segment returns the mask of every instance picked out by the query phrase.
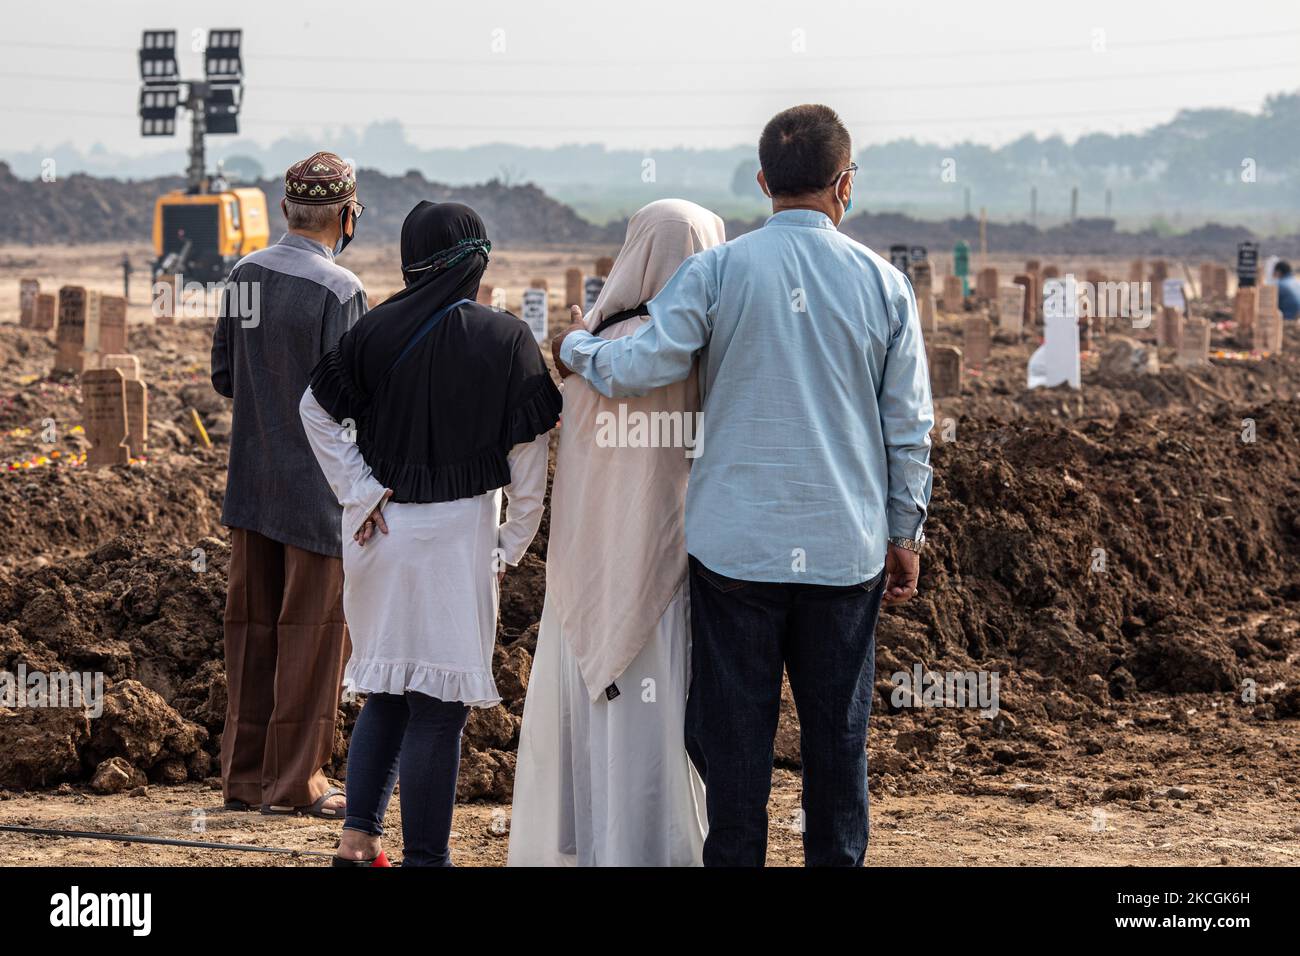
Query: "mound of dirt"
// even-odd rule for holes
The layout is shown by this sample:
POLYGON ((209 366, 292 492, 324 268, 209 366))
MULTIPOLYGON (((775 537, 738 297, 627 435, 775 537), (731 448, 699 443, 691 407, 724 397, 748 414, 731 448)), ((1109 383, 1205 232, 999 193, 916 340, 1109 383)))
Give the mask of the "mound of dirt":
MULTIPOLYGON (((586 222, 569 207, 553 199, 535 185, 508 185, 496 180, 473 186, 454 187, 428 181, 416 171, 393 177, 364 167, 358 174, 359 195, 368 210, 358 237, 358 246, 374 240, 397 241, 404 216, 421 200, 467 202, 483 217, 494 243, 500 246, 605 241, 606 230, 586 222)), ((181 176, 126 181, 75 174, 52 184, 15 177, 7 164, 0 162, 0 201, 11 213, 7 235, 9 241, 29 244, 82 243, 137 239, 150 234, 157 196, 184 186, 181 176)), ((283 193, 283 180, 269 179, 249 184, 263 189, 272 208, 273 226, 283 221, 275 207, 283 193)))
MULTIPOLYGON (((1239 411, 1143 422, 1125 415, 1113 424, 961 421, 960 440, 935 447, 936 485, 919 598, 882 616, 878 630, 876 763, 884 781, 919 769, 935 718, 899 702, 891 675, 912 670, 983 670, 1001 675, 1000 712, 991 721, 966 710, 953 717, 971 739, 995 742, 967 754, 971 765, 1004 766, 1038 760, 1056 721, 1106 722, 1108 709, 1153 691, 1166 694, 1232 693, 1247 675, 1268 687, 1294 648, 1300 583, 1300 408, 1285 402, 1250 408, 1256 441, 1242 443, 1239 411)), ((9 712, 0 718, 0 787, 29 787, 98 779, 103 787, 210 774, 224 720, 225 686, 221 663, 227 545, 219 538, 200 539, 201 563, 189 547, 161 548, 155 535, 116 537, 89 554, 28 573, 0 572, 0 669, 102 671, 108 688, 105 716, 88 722, 63 710, 9 712)), ((544 587, 544 534, 504 583, 499 644, 493 664, 504 703, 472 714, 466 733, 460 798, 507 799, 544 587)), ((798 719, 787 701, 778 740, 778 760, 798 765, 798 719)), ((341 774, 357 701, 342 706, 333 773, 341 774)), ((1289 697, 1269 695, 1257 703, 1286 713, 1289 697)))

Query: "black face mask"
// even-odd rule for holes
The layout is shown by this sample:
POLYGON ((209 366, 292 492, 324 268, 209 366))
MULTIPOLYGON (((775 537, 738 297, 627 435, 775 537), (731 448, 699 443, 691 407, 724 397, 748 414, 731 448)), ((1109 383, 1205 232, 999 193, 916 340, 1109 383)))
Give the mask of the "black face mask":
MULTIPOLYGON (((352 210, 350 202, 342 211, 340 215, 340 240, 333 251, 333 255, 336 257, 341 254, 352 240, 353 236, 347 233, 346 228, 348 217, 352 210)), ((353 217, 353 235, 357 226, 357 221, 353 217)))

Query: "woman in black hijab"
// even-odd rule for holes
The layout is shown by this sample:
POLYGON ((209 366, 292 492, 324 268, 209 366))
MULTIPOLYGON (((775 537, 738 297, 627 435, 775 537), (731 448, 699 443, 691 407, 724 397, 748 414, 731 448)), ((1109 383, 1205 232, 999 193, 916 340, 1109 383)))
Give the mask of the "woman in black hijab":
POLYGON ((403 222, 401 249, 406 288, 364 316, 317 365, 300 406, 304 426, 322 468, 343 507, 344 610, 354 648, 343 679, 346 689, 369 695, 350 740, 346 816, 337 865, 388 865, 380 847, 385 809, 400 774, 405 865, 450 865, 448 842, 463 728, 471 706, 490 707, 500 702, 491 670, 500 575, 522 558, 540 523, 546 478, 547 433, 557 422, 562 401, 527 325, 515 317, 474 302, 491 248, 482 221, 472 209, 462 204, 421 202, 403 222), (502 489, 508 500, 505 523, 498 524, 502 489))

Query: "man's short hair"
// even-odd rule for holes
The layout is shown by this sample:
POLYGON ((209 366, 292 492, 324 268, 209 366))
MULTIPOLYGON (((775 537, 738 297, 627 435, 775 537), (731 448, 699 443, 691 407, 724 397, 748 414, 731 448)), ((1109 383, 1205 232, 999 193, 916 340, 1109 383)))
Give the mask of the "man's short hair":
POLYGON ((346 199, 335 203, 310 205, 289 201, 285 203, 287 224, 292 229, 314 232, 321 232, 330 228, 331 224, 338 221, 345 206, 353 200, 346 199))
POLYGON ((1292 274, 1292 268, 1288 261, 1282 260, 1276 263, 1274 267, 1274 277, 1286 278, 1292 274))
POLYGON ((851 139, 848 131, 833 109, 823 105, 805 104, 782 111, 770 119, 764 128, 759 141, 759 159, 771 196, 795 196, 818 192, 832 185, 836 177, 851 161, 851 139))

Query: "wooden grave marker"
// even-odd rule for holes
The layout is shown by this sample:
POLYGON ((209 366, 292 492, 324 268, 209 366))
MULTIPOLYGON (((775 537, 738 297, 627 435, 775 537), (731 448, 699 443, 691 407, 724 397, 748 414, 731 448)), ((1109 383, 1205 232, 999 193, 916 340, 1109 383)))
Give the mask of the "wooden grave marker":
POLYGON ((933 398, 944 398, 960 395, 963 377, 963 354, 961 349, 953 346, 936 346, 929 352, 929 368, 933 398))
POLYGON ((35 330, 48 332, 55 329, 57 320, 57 296, 52 293, 39 293, 35 305, 35 314, 32 328, 35 330))
POLYGON ((126 443, 129 432, 128 426, 125 381, 119 368, 87 370, 81 377, 84 424, 85 433, 90 445, 86 453, 86 463, 90 468, 129 463, 130 451, 126 443))

